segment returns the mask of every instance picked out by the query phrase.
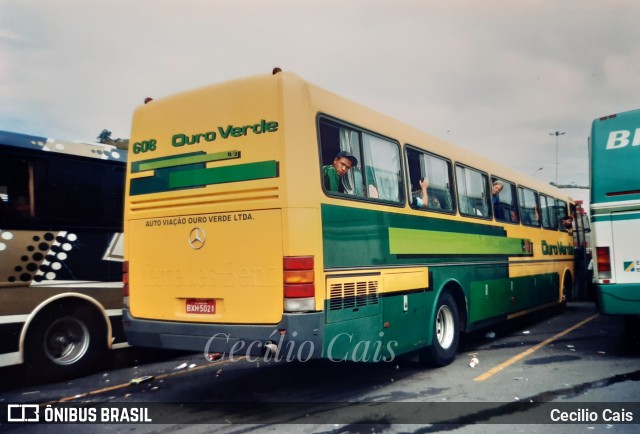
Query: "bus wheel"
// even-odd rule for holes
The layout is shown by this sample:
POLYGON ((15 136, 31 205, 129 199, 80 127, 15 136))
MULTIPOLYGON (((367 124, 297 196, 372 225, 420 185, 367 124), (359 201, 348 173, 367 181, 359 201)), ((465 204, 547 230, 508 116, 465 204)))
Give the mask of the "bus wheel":
POLYGON ((440 296, 436 308, 436 312, 432 326, 432 345, 423 349, 420 354, 420 362, 427 365, 439 367, 450 364, 455 358, 458 347, 460 330, 459 315, 457 306, 453 297, 449 292, 443 292, 440 296))
POLYGON ((49 379, 58 379, 81 375, 87 372, 97 364, 103 357, 106 351, 106 328, 96 310, 88 307, 69 304, 57 304, 38 314, 32 323, 27 334, 25 344, 25 354, 26 362, 36 375, 44 375, 49 379))
POLYGON ((631 341, 636 343, 640 342, 640 315, 624 315, 624 330, 625 336, 631 340, 631 341))

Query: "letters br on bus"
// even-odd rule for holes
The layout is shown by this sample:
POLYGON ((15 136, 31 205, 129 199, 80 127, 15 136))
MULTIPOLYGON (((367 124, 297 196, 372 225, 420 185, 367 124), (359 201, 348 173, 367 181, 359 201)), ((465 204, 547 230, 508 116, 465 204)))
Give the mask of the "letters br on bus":
POLYGON ((640 311, 640 178, 637 173, 640 162, 640 109, 598 118, 593 121, 590 142, 590 162, 592 238, 595 247, 594 270, 594 281, 596 288, 597 305, 602 314, 623 315, 629 320, 629 325, 638 327, 640 311))
POLYGON ((224 353, 292 352, 297 359, 320 358, 359 361, 392 360, 395 355, 418 351, 425 362, 443 366, 454 360, 460 334, 537 310, 563 304, 574 283, 572 228, 567 222, 574 204, 563 192, 308 83, 293 73, 276 71, 271 74, 235 80, 151 101, 135 110, 126 182, 124 326, 128 341, 133 345, 224 353))
POLYGON ((122 263, 123 259, 122 222, 126 151, 107 144, 69 142, 38 136, 0 131, 0 367, 23 363, 49 379, 76 376, 98 366, 106 350, 126 345, 122 325, 122 263))

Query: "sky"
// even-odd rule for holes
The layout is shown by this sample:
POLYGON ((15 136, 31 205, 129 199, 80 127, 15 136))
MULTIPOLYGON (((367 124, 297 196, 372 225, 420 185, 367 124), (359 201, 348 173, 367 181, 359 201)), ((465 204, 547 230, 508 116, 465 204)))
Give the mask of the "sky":
POLYGON ((156 98, 231 79, 270 72, 274 66, 297 73, 307 81, 398 119, 417 128, 549 183, 588 185, 588 138, 594 118, 639 108, 640 76, 640 2, 634 0, 327 0, 0 0, 0 130, 71 140, 94 141, 104 128, 112 132, 112 138, 129 138, 133 111, 148 96, 156 98))

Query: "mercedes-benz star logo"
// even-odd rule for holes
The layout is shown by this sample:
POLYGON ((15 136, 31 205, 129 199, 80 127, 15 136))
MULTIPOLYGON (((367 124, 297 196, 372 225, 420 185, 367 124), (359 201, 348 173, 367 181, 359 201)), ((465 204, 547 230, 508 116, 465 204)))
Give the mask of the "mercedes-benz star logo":
POLYGON ((189 235, 189 244, 193 249, 197 250, 203 247, 205 243, 206 239, 206 234, 203 229, 199 227, 194 227, 191 231, 189 235))

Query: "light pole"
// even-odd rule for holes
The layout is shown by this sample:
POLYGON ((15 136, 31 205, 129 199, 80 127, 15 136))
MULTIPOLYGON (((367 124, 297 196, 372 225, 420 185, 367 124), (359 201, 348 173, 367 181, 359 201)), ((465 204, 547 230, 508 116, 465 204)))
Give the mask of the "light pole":
POLYGON ((562 132, 557 131, 549 133, 549 135, 555 135, 556 137, 556 172, 555 181, 556 187, 558 184, 558 137, 559 135, 563 135, 567 132, 562 132))

